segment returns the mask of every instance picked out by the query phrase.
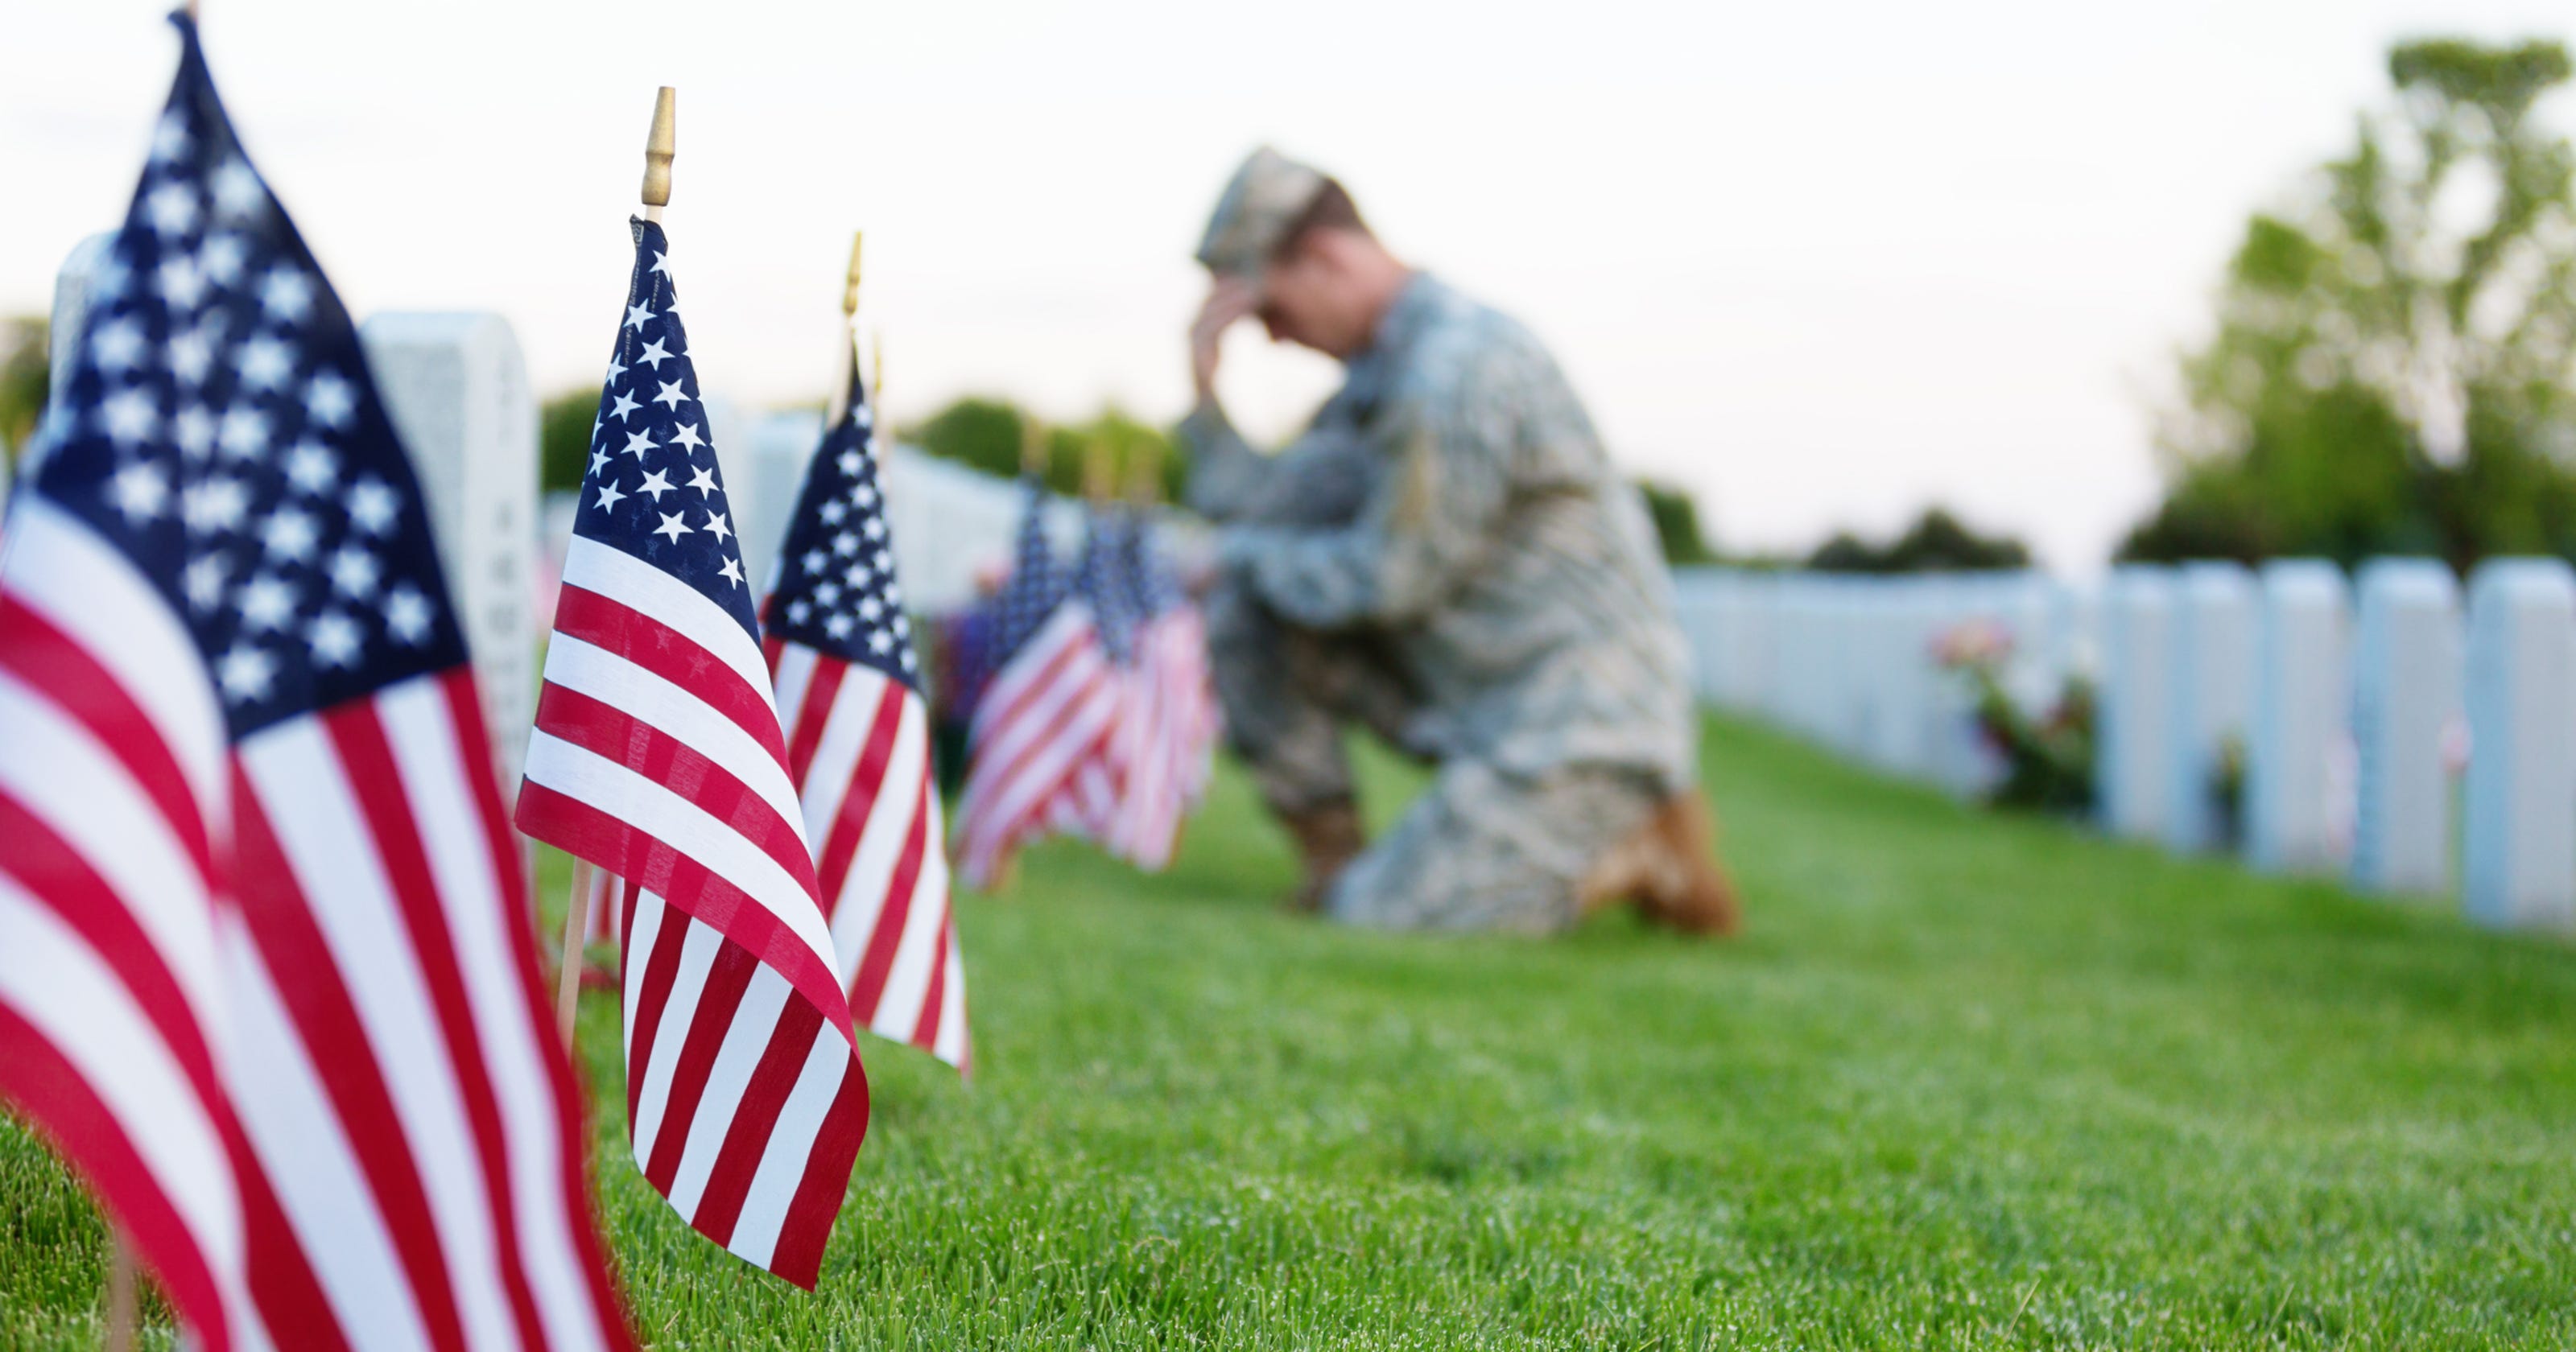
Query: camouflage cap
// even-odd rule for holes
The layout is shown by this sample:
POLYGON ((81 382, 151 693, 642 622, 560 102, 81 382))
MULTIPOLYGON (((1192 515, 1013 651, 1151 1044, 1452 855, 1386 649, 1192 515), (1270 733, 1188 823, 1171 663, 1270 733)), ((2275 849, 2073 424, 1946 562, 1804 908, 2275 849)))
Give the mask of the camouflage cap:
POLYGON ((1221 275, 1256 276, 1284 242, 1284 236, 1309 207, 1328 179, 1319 171, 1265 146, 1256 149, 1233 175, 1214 210, 1195 257, 1212 272, 1221 275))

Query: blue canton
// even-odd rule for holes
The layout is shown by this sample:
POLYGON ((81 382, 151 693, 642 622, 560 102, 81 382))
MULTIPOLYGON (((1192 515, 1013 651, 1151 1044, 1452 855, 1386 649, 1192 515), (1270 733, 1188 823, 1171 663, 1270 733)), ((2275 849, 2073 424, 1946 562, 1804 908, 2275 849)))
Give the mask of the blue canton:
POLYGON ((1074 578, 1073 589, 1088 604, 1101 645, 1115 663, 1124 666, 1132 661, 1137 628, 1143 617, 1141 595, 1125 567, 1128 554, 1122 538, 1128 525, 1115 514, 1094 506, 1086 511, 1086 537, 1074 578))
POLYGON ((1181 606, 1186 599, 1176 574, 1170 569, 1153 543, 1152 530, 1140 511, 1129 515, 1127 531, 1121 543, 1124 577, 1134 589, 1136 610, 1145 618, 1157 617, 1181 606))
POLYGON ((669 272, 666 237, 658 222, 632 220, 636 251, 625 313, 600 399, 575 527, 576 536, 615 547, 681 580, 721 607, 757 639, 757 622, 727 502, 669 272))
POLYGON ((769 636, 803 644, 851 662, 867 665, 919 689, 917 660, 895 570, 879 475, 873 415, 855 371, 851 375, 852 406, 846 418, 827 432, 811 463, 782 548, 777 587, 766 605, 769 636))
POLYGON ((291 223, 241 149, 207 71, 192 21, 175 14, 183 45, 180 67, 130 210, 90 288, 87 323, 57 347, 73 369, 40 434, 32 492, 84 520, 131 560, 183 617, 212 674, 232 738, 466 661, 416 480, 371 380, 350 318, 291 223))
POLYGON ((1068 584, 1055 563, 1044 528, 1045 488, 1035 476, 1024 476, 1024 509, 1016 544, 1013 567, 999 594, 990 603, 993 625, 987 665, 996 673, 1034 636, 1066 594, 1068 584))

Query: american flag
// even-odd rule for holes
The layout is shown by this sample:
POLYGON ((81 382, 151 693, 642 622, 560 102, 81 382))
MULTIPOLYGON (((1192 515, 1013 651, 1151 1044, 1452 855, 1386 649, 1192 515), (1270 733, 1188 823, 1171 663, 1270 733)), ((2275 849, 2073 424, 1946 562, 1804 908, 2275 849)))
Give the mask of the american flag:
POLYGON ((91 292, 88 320, 57 349, 72 368, 65 399, 48 414, 42 467, 13 504, 0 587, 0 1089, 88 1179, 198 1345, 210 1348, 631 1348, 591 1218, 571 1073, 542 1001, 519 857, 505 827, 474 680, 413 475, 373 386, 347 313, 238 143, 183 16, 181 65, 131 208, 91 292))
POLYGON ((695 1228, 736 1254, 810 1290, 868 1121, 868 1095, 758 634, 752 599, 673 291, 662 227, 638 219, 630 291, 599 405, 516 815, 521 829, 627 881, 620 937, 629 1120, 634 1158, 652 1184, 695 1228))
POLYGON ((775 590, 764 607, 765 647, 787 733, 788 762, 802 805, 845 989, 855 1021, 888 1038, 914 1044, 963 1069, 969 1057, 964 982, 951 909, 929 715, 885 516, 870 409, 854 369, 850 411, 825 434, 813 458, 783 544, 775 590))
POLYGON ((969 767, 956 829, 961 871, 971 886, 992 887, 1020 845, 1049 829, 1064 814, 1059 802, 1087 767, 1095 765, 1117 716, 1120 695, 1088 606, 1057 570, 1043 532, 1043 487, 1031 477, 1012 573, 993 602, 992 679, 977 701, 969 730, 969 767))
POLYGON ((1126 752, 1140 711, 1136 664, 1142 596, 1126 573, 1119 515, 1090 504, 1085 515, 1085 541, 1072 578, 1072 592, 1089 612, 1099 647, 1109 662, 1104 677, 1115 705, 1109 729, 1059 789, 1048 815, 1049 827, 1065 834, 1087 838, 1115 848, 1128 793, 1126 752))
POLYGON ((1130 646, 1128 712, 1113 738, 1111 759, 1118 769, 1122 793, 1103 842, 1114 852, 1151 871, 1168 866, 1184 815, 1203 789, 1219 724, 1206 659, 1204 626, 1152 544, 1150 528, 1138 513, 1129 515, 1118 543, 1117 584, 1124 593, 1123 605, 1138 616, 1130 646))

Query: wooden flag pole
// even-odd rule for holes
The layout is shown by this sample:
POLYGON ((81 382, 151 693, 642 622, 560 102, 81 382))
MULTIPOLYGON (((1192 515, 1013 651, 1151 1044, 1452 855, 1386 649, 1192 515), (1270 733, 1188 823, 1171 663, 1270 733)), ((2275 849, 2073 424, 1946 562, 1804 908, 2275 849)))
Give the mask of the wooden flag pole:
POLYGON ((110 1227, 111 1244, 104 1346, 107 1352, 131 1352, 136 1340, 139 1300, 137 1270, 132 1252, 118 1231, 110 1227))
POLYGON ((574 1034, 580 978, 586 963, 584 942, 590 929, 594 887, 590 884, 592 867, 587 861, 575 858, 567 900, 561 959, 558 974, 558 1022, 560 1035, 569 1048, 574 1034))
POLYGON ((848 414, 857 396, 854 386, 858 378, 855 322, 861 277, 863 232, 854 232, 841 307, 843 317, 834 378, 834 393, 827 409, 826 428, 837 427, 848 414))

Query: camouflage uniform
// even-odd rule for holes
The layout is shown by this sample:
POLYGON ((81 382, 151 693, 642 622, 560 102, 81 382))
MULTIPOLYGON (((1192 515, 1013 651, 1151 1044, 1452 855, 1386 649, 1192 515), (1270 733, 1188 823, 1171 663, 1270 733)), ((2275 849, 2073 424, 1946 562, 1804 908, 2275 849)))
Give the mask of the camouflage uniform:
POLYGON ((1274 809, 1291 815, 1353 795, 1340 731, 1354 721, 1440 767, 1433 785, 1396 827, 1343 872, 1325 901, 1336 918, 1381 926, 1555 930, 1574 919, 1576 881, 1664 797, 1691 785, 1694 744, 1681 641, 1644 504, 1615 471, 1561 371, 1522 326, 1417 273, 1307 432, 1273 457, 1253 451, 1213 405, 1200 407, 1180 429, 1194 456, 1191 505, 1221 523, 1222 578, 1207 604, 1213 665, 1231 736, 1274 809))

